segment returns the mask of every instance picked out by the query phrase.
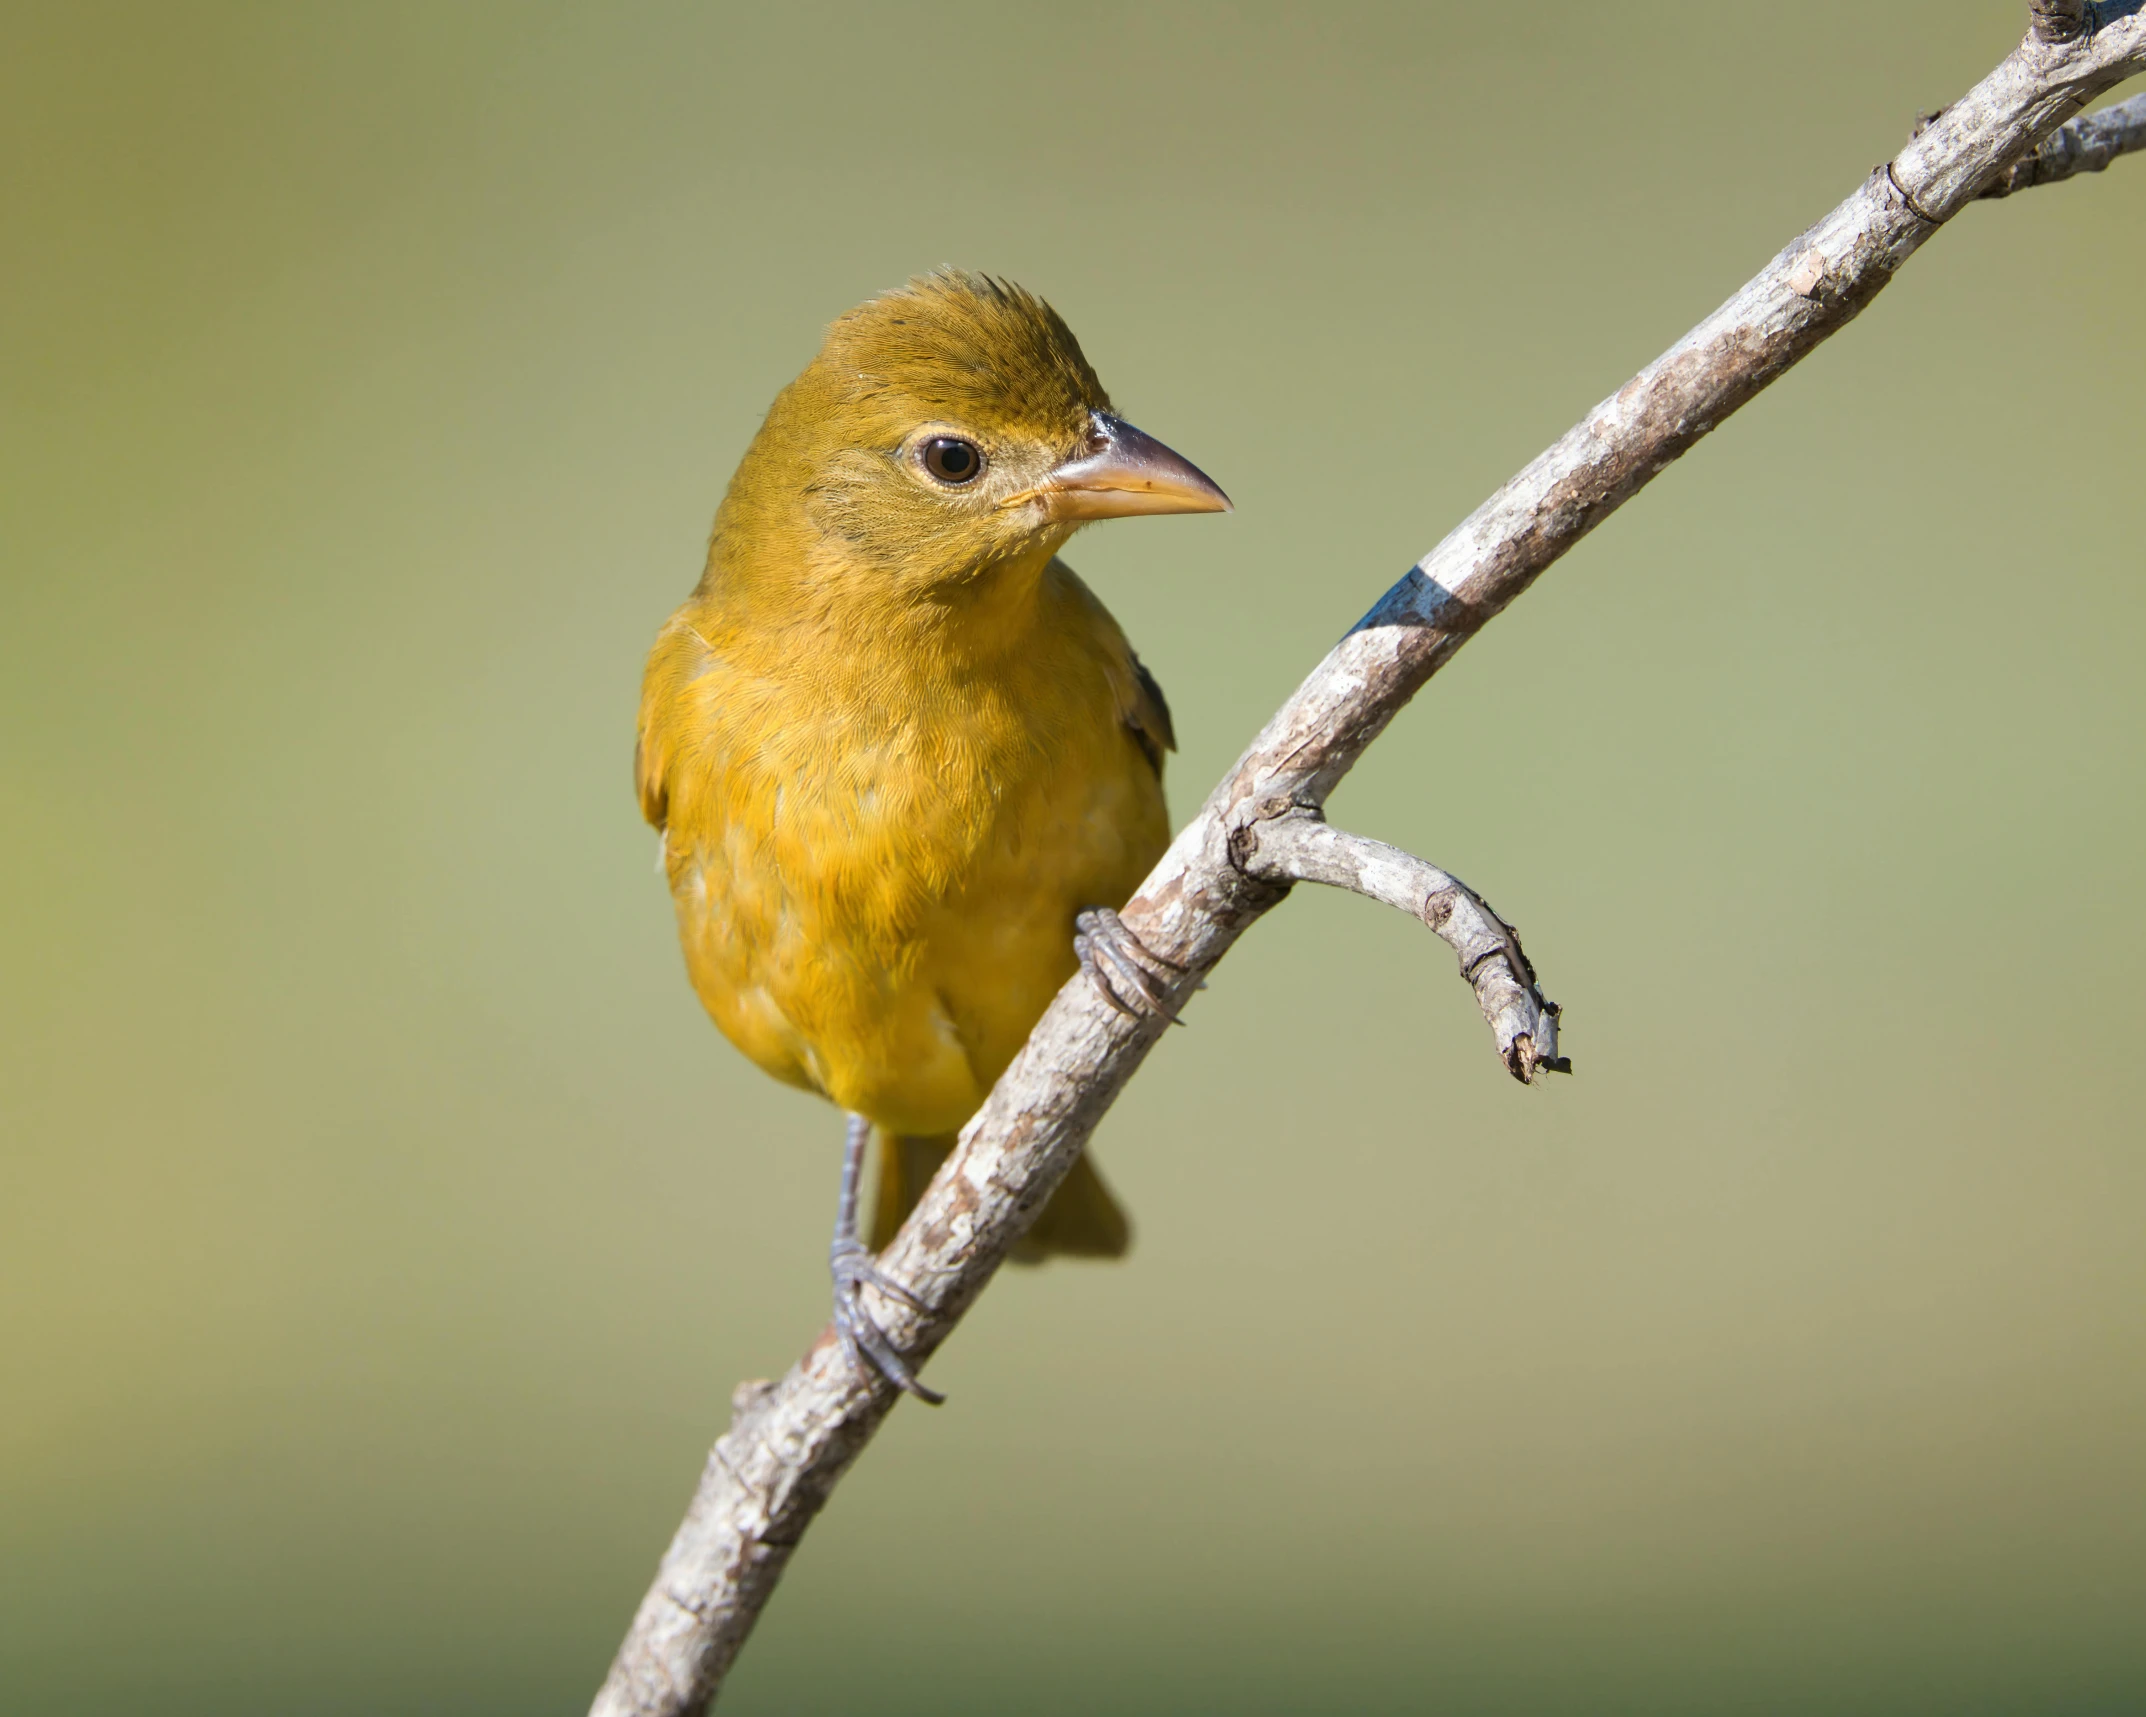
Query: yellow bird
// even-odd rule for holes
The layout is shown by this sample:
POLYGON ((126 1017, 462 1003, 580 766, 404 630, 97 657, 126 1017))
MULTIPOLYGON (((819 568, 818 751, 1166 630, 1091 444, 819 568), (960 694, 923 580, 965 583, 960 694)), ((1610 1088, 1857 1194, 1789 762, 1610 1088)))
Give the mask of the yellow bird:
MULTIPOLYGON (((1115 916, 1169 840, 1160 774, 1173 737, 1164 697, 1101 602, 1056 555, 1082 523, 1125 515, 1229 510, 1228 497, 1192 464, 1119 419, 1068 326, 1038 297, 990 277, 941 271, 865 303, 834 322, 817 357, 775 400, 720 503, 702 581, 657 637, 645 677, 635 764, 641 807, 659 832, 689 975, 714 1022, 760 1068, 849 1112, 831 1263, 837 1328, 854 1360, 931 1399, 858 1301, 863 1282, 900 1294, 872 1262, 1058 989, 1079 965, 1121 1009, 1157 1009, 1156 966, 1115 916), (855 1221, 864 1151, 877 1134, 880 1184, 870 1251, 855 1221)), ((1025 1254, 1121 1255, 1129 1225, 1084 1158, 1031 1229, 1025 1254)))

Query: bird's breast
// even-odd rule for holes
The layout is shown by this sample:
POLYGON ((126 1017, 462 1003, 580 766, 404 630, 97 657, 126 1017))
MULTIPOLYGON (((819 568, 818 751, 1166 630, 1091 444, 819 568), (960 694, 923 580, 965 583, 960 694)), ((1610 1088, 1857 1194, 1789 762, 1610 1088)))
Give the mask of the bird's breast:
POLYGON ((1072 968, 1071 916, 1085 905, 1122 903, 1168 839, 1159 783, 1120 725, 1110 684, 1090 666, 1027 662, 1030 672, 910 686, 867 698, 837 695, 807 676, 740 675, 711 657, 679 692, 683 740, 671 772, 666 859, 695 987, 724 1032, 762 1067, 906 1133, 946 1132, 966 1120, 1072 968))

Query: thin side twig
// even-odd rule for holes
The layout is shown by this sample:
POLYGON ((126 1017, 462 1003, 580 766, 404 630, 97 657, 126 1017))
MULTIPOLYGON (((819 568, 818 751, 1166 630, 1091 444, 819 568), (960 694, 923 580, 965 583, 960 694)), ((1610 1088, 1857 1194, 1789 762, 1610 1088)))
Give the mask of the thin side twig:
POLYGON ((1335 828, 1313 812, 1301 810, 1248 824, 1237 843, 1236 860, 1249 876, 1278 884, 1309 882, 1351 891, 1413 915, 1453 948, 1509 1071, 1522 1083, 1530 1083, 1538 1069, 1570 1073, 1571 1064, 1558 1050, 1559 1007, 1545 997, 1516 930, 1468 886, 1444 870, 1391 845, 1335 828))
MULTIPOLYGON (((1185 972, 1170 1000, 1181 1003, 1249 925, 1286 892, 1237 863, 1232 848, 1250 824, 1320 807, 1347 770, 1422 685, 1545 569, 1713 428, 1855 317, 1930 236, 2087 103, 2146 66, 2146 14, 2138 0, 2091 6, 2051 1, 2018 49, 1735 295, 1498 491, 1395 586, 1303 682, 1188 824, 1121 916, 1145 945, 1185 972)), ((830 1328, 780 1382, 741 1389, 733 1425, 711 1452, 694 1496, 593 1706, 594 1717, 686 1717, 706 1709, 811 1520, 899 1397, 889 1384, 851 1364, 830 1328)), ((1164 1029, 1161 1019, 1125 1019, 1078 979, 1057 996, 886 1253, 881 1266, 919 1296, 916 1308, 877 1295, 877 1319, 913 1364, 928 1358, 983 1289, 1164 1029)))
POLYGON ((2141 95, 2067 122, 2050 135, 2034 152, 2014 162, 1980 193, 1984 199, 2002 198, 2027 189, 2057 183, 2084 173, 2100 172, 2124 154, 2146 150, 2146 95, 2141 95))

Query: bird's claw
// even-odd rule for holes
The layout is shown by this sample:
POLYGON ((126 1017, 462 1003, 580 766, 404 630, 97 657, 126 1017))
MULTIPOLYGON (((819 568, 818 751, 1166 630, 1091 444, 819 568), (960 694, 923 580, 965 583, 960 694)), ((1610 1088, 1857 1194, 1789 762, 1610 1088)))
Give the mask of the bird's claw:
POLYGON ((1184 1023, 1168 997, 1172 982, 1183 977, 1186 969, 1151 952, 1112 908, 1097 907, 1083 911, 1076 916, 1074 946, 1082 970, 1114 1010, 1129 1017, 1160 1017, 1178 1026, 1184 1023))
POLYGON ((880 1374, 899 1388, 932 1405, 942 1404, 947 1397, 923 1385, 861 1301, 860 1291, 866 1284, 921 1311, 927 1309, 915 1293, 882 1271, 871 1253, 855 1237, 836 1241, 830 1250, 830 1270, 834 1285, 833 1314, 837 1332, 852 1361, 864 1370, 880 1374))

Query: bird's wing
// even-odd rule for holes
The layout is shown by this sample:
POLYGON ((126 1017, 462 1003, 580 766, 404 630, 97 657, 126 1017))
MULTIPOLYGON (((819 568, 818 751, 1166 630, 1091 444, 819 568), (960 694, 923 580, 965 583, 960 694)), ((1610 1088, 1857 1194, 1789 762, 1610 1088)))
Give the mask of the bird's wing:
POLYGON ((1110 682, 1120 722, 1161 781, 1165 753, 1176 749, 1176 739, 1167 700, 1158 682, 1140 661, 1115 618, 1065 561, 1053 559, 1048 569, 1048 588, 1066 605, 1064 622, 1082 637, 1110 682))
POLYGON ((636 788, 645 820, 660 831, 667 828, 671 806, 671 771, 679 745, 681 725, 689 716, 688 686, 707 672, 714 654, 700 634, 679 615, 674 615, 659 635, 646 668, 633 762, 636 788))
POLYGON ((637 735, 634 754, 634 768, 637 793, 645 820, 660 832, 666 830, 668 819, 668 783, 664 773, 660 754, 652 750, 646 728, 637 735))
POLYGON ((1134 652, 1127 651, 1134 682, 1133 706, 1123 715, 1124 722, 1158 777, 1162 777, 1164 753, 1176 750, 1176 740, 1168 703, 1159 683, 1134 652))

